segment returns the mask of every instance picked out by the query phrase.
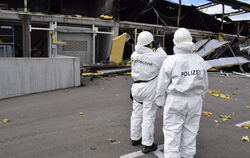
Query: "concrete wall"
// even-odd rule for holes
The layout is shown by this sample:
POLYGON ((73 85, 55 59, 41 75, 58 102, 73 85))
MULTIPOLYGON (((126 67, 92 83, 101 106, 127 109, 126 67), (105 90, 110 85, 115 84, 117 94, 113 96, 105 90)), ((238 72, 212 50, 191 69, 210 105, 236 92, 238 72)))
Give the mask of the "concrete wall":
POLYGON ((56 58, 0 58, 0 99, 16 96, 19 96, 34 93, 64 88, 80 86, 80 62, 79 58, 65 57, 58 57, 56 58))

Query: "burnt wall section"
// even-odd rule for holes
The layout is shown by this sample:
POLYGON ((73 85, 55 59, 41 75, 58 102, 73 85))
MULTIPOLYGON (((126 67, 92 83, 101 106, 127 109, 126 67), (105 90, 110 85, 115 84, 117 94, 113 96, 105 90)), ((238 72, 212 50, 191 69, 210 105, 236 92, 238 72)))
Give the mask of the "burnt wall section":
MULTIPOLYGON (((77 0, 28 0, 28 10, 32 12, 40 12, 54 14, 63 14, 67 15, 80 14, 78 15, 93 17, 97 17, 101 14, 113 15, 114 13, 114 8, 115 0, 104 0, 106 1, 100 0, 83 0, 85 1, 77 0)), ((16 10, 22 10, 24 7, 23 0, 2 0, 1 3, 3 4, 7 4, 9 9, 16 10)))

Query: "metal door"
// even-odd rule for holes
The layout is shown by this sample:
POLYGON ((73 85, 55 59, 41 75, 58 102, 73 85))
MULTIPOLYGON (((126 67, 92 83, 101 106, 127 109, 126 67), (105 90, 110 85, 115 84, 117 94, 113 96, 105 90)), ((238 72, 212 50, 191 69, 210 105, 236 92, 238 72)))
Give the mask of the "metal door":
POLYGON ((80 59, 81 65, 88 65, 92 64, 93 50, 92 52, 93 46, 93 42, 92 38, 93 38, 92 34, 88 33, 66 32, 58 32, 58 36, 57 37, 58 41, 61 41, 66 42, 66 45, 59 45, 58 50, 58 55, 70 56, 79 57, 80 59))

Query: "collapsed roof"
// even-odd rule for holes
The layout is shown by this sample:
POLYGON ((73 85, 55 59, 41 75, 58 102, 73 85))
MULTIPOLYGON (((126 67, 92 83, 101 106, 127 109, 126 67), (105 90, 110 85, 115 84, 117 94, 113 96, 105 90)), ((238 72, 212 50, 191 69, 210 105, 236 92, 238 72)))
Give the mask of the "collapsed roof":
MULTIPOLYGON (((163 0, 156 0, 152 1, 140 0, 120 0, 120 20, 146 23, 166 25, 172 26, 176 26, 177 22, 178 8, 178 4, 163 0)), ((180 26, 192 29, 204 30, 209 31, 216 32, 220 32, 221 21, 217 20, 215 16, 206 14, 200 11, 197 7, 193 6, 188 6, 182 5, 182 10, 180 26)), ((224 27, 223 31, 224 33, 235 34, 237 33, 237 27, 233 21, 228 18, 224 18, 228 22, 224 23, 224 27)), ((249 34, 248 26, 248 22, 241 22, 241 29, 240 34, 245 36, 249 34)))
MULTIPOLYGON (((173 3, 165 0, 108 0, 104 1, 96 0, 86 0, 82 1, 78 0, 42 0, 36 1, 32 0, 28 0, 28 9, 32 12, 42 12, 52 14, 63 14, 68 15, 79 14, 83 16, 98 17, 103 14, 114 16, 116 20, 127 21, 140 22, 145 23, 165 25, 172 26, 176 26, 177 21, 178 9, 178 4, 173 3)), ((182 5, 182 11, 180 25, 182 27, 193 29, 203 30, 215 32, 220 32, 221 21, 217 20, 215 16, 206 14, 202 12, 195 6, 188 6, 182 5)), ((228 18, 224 18, 225 22, 223 31, 224 33, 235 34, 237 33, 237 25, 232 21, 228 18)), ((7 4, 9 9, 18 9, 23 8, 23 1, 9 0, 2 0, 1 4, 7 4)), ((249 21, 241 21, 239 27, 240 25, 240 35, 245 36, 249 34, 249 21)), ((245 7, 250 6, 248 3, 245 7)))

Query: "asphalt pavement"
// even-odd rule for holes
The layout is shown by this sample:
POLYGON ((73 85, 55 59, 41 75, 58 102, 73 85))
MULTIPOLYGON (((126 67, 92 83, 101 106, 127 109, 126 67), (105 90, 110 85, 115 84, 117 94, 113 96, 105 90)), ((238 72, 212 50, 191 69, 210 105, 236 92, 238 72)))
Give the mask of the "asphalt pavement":
MULTIPOLYGON (((0 100, 0 120, 9 119, 9 122, 0 124, 0 158, 105 158, 134 157, 156 158, 162 156, 162 145, 157 152, 146 155, 141 155, 140 151, 142 146, 134 147, 130 145, 129 132, 130 117, 132 108, 129 93, 132 81, 130 76, 114 76, 112 77, 103 77, 97 78, 91 81, 89 78, 83 79, 84 86, 76 88, 66 89, 0 100)), ((250 158, 250 143, 242 141, 242 136, 250 136, 250 130, 235 126, 236 124, 250 120, 250 109, 245 108, 245 106, 250 106, 250 78, 233 75, 231 76, 222 76, 217 73, 211 73, 209 76, 210 83, 208 88, 228 91, 225 93, 231 95, 231 99, 225 99, 213 96, 207 95, 204 102, 203 111, 212 112, 211 116, 202 116, 197 142, 197 153, 196 158, 250 158), (224 121, 219 117, 222 114, 229 115, 233 118, 224 121)), ((162 110, 158 110, 155 131, 155 142, 160 145, 163 144, 162 123, 162 110)))

